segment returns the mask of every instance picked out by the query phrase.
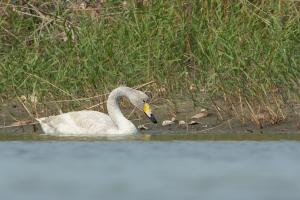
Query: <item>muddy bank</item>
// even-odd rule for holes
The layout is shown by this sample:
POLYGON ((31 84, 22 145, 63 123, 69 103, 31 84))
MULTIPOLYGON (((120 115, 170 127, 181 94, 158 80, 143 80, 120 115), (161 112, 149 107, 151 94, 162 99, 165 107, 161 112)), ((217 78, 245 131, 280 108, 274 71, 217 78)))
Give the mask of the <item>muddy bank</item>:
MULTIPOLYGON (((132 113, 132 109, 123 110, 125 114, 136 126, 143 125, 149 129, 145 130, 141 130, 141 133, 152 134, 204 134, 208 133, 215 134, 276 134, 285 133, 300 134, 300 116, 291 110, 286 118, 278 124, 265 123, 262 128, 258 128, 255 124, 250 121, 248 121, 243 124, 237 119, 229 115, 225 116, 221 119, 217 112, 212 109, 206 109, 207 115, 198 119, 191 119, 192 116, 199 113, 203 110, 203 106, 194 106, 191 101, 182 101, 176 105, 176 109, 171 105, 162 102, 158 103, 153 106, 153 111, 159 122, 158 124, 152 124, 144 115, 144 114, 138 111, 132 113), (173 117, 174 123, 166 126, 162 126, 162 122, 165 120, 171 120, 173 117), (185 125, 179 125, 179 121, 186 121, 185 125), (196 121, 195 125, 188 125, 192 121, 196 121)), ((2 105, 0 112, 0 124, 2 127, 0 133, 5 134, 24 134, 28 133, 41 134, 42 132, 40 125, 29 116, 28 112, 19 104, 15 102, 12 102, 8 104, 2 105)), ((40 112, 38 116, 47 116, 47 113, 40 112)))

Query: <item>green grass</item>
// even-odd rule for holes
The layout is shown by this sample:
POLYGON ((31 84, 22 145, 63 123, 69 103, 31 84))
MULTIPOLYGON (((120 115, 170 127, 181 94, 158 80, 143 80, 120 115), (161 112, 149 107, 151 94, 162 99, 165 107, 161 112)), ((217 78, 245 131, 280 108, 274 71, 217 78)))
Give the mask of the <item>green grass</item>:
POLYGON ((255 1, 239 0, 229 1, 223 0, 161 1, 125 1, 109 1, 101 4, 91 0, 86 9, 81 9, 78 4, 64 3, 60 1, 33 1, 29 4, 0 3, 0 96, 5 99, 12 99, 18 96, 34 94, 42 101, 86 97, 106 92, 121 84, 132 86, 155 80, 157 84, 151 88, 155 93, 160 88, 166 89, 166 96, 177 94, 188 94, 194 99, 204 94, 215 104, 221 98, 241 120, 248 116, 258 123, 255 114, 266 109, 274 123, 285 117, 282 107, 292 95, 299 95, 300 60, 300 3, 296 1, 255 1), (196 85, 196 90, 189 90, 192 85, 196 85))

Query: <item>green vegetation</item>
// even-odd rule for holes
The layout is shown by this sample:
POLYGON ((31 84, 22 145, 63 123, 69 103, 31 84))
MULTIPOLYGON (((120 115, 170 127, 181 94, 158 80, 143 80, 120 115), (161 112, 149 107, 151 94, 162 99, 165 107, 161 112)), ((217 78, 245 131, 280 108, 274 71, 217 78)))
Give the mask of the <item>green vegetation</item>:
POLYGON ((284 106, 293 95, 299 95, 300 60, 300 2, 280 0, 266 1, 242 0, 230 0, 154 1, 90 1, 86 4, 82 3, 63 3, 66 1, 41 1, 33 0, 26 4, 15 1, 0 2, 0 98, 11 99, 23 95, 36 95, 40 102, 63 99, 74 99, 104 93, 121 84, 136 86, 153 80, 157 83, 150 86, 153 93, 160 91, 160 95, 188 94, 196 102, 199 96, 207 97, 219 112, 228 112, 228 108, 243 121, 249 118, 260 124, 257 114, 263 110, 267 112, 271 122, 275 123, 286 117, 284 106))

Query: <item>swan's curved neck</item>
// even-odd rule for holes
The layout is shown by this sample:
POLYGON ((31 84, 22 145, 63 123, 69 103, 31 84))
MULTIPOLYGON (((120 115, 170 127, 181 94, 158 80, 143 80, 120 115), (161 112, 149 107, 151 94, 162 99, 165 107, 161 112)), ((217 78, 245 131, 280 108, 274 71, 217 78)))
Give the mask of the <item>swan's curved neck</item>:
POLYGON ((120 130, 125 130, 129 128, 132 129, 136 129, 133 123, 131 122, 127 119, 125 117, 121 111, 119 105, 119 101, 120 97, 124 96, 128 98, 128 92, 125 87, 120 87, 122 88, 117 88, 112 91, 109 96, 107 102, 107 108, 109 115, 114 123, 118 128, 120 130))

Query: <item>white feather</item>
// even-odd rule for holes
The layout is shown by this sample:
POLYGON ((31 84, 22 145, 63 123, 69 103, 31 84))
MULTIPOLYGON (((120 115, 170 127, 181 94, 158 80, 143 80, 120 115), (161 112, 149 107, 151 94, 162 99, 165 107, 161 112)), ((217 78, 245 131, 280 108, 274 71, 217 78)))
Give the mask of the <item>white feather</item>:
POLYGON ((46 117, 37 119, 39 122, 44 132, 44 133, 54 135, 100 135, 123 134, 134 134, 138 132, 138 131, 134 124, 124 117, 119 108, 118 100, 120 96, 126 96, 136 107, 140 108, 142 105, 144 100, 148 98, 148 96, 142 92, 126 87, 119 87, 112 91, 108 98, 107 105, 109 115, 99 112, 95 111, 83 110, 81 111, 64 113, 59 115, 46 117))

